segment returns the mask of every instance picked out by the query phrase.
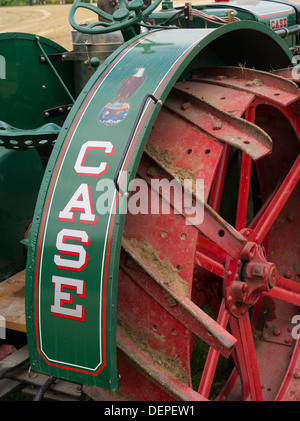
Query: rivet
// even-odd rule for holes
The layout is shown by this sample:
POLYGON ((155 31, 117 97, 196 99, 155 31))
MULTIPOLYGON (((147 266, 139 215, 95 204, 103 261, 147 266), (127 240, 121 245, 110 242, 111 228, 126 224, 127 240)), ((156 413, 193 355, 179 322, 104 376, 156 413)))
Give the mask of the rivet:
POLYGON ((287 344, 291 344, 292 340, 290 337, 286 337, 288 338, 285 338, 284 342, 287 344))
POLYGON ((300 370, 296 370, 298 371, 295 371, 294 376, 294 378, 299 379, 300 379, 300 370))
POLYGON ((275 336, 279 336, 281 334, 281 330, 279 328, 275 328, 273 331, 273 333, 275 336))

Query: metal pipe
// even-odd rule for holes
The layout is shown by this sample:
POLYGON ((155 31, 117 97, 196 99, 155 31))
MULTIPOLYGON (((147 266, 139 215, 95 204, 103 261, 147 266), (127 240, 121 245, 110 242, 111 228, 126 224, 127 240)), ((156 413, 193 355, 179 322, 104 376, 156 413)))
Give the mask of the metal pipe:
POLYGON ((34 396, 33 401, 38 401, 42 400, 43 397, 45 393, 54 382, 55 382, 56 378, 52 376, 53 377, 49 377, 47 380, 41 387, 38 391, 36 395, 34 396))
POLYGON ((300 32, 300 25, 293 25, 295 26, 288 27, 284 27, 280 29, 276 30, 275 31, 276 34, 283 38, 284 38, 291 35, 298 35, 300 32))

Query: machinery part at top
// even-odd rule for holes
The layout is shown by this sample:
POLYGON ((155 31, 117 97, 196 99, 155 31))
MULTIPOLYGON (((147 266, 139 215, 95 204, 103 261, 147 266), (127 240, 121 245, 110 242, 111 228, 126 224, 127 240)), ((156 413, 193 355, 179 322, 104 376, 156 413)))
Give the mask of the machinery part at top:
POLYGON ((69 21, 72 27, 78 31, 89 34, 102 34, 120 30, 125 30, 137 24, 150 15, 157 7, 161 2, 161 0, 155 0, 150 6, 143 10, 144 4, 143 0, 134 0, 129 3, 127 9, 126 0, 119 0, 119 8, 111 15, 100 8, 88 3, 85 3, 81 0, 75 0, 71 7, 69 14, 69 21), (78 8, 84 8, 92 11, 97 14, 99 18, 99 22, 90 23, 86 26, 82 26, 76 23, 75 18, 75 13, 78 8))

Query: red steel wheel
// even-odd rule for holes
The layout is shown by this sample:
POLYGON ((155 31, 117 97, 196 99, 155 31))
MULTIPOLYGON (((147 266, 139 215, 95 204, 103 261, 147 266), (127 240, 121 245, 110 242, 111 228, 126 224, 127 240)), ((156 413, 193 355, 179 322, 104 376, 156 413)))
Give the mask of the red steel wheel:
POLYGON ((135 196, 135 205, 140 211, 127 214, 123 237, 118 294, 118 366, 120 374, 120 390, 115 399, 160 400, 299 400, 300 345, 295 336, 297 329, 292 317, 299 314, 300 299, 299 269, 299 175, 300 169, 299 146, 300 127, 297 113, 300 103, 296 86, 290 91, 284 86, 285 80, 267 73, 236 68, 216 68, 196 70, 191 80, 178 82, 169 95, 152 130, 137 173, 135 194, 139 191, 140 182, 147 181, 148 197, 135 196), (165 194, 159 181, 204 179, 204 222, 192 223, 188 212, 177 208, 180 190, 175 187, 169 195, 165 194), (272 152, 254 161, 250 156, 269 146, 259 137, 272 138, 272 152), (241 85, 236 81, 243 77, 248 79, 241 85), (222 353, 221 375, 219 360, 222 353))

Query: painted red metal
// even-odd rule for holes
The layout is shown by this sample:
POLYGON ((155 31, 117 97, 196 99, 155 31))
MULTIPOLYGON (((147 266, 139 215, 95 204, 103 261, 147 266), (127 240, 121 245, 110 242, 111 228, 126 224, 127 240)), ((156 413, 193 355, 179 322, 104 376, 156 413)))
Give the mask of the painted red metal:
POLYGON ((222 346, 214 339, 228 329, 237 341, 231 356, 235 367, 216 400, 297 400, 300 395, 299 376, 300 352, 299 343, 292 338, 292 317, 299 312, 300 299, 297 225, 299 221, 299 147, 300 127, 295 111, 299 104, 294 88, 289 85, 284 103, 295 102, 287 106, 280 105, 274 93, 286 86, 280 79, 276 85, 267 76, 264 94, 259 90, 260 86, 252 86, 252 93, 240 91, 241 96, 236 96, 236 87, 195 81, 179 83, 180 89, 193 86, 193 96, 204 92, 204 100, 224 111, 244 118, 267 132, 273 142, 272 153, 254 162, 242 151, 238 177, 238 189, 230 207, 237 209, 234 226, 225 221, 219 214, 230 161, 230 147, 196 127, 190 113, 190 104, 181 101, 180 107, 176 105, 178 90, 171 94, 154 127, 138 170, 138 176, 147 182, 149 199, 167 203, 174 211, 180 190, 173 190, 168 198, 152 185, 150 181, 176 178, 182 183, 185 178, 204 178, 206 187, 204 197, 204 224, 186 225, 188 216, 185 212, 155 215, 127 215, 125 227, 120 269, 119 306, 119 364, 122 383, 120 393, 135 399, 157 400, 180 399, 206 399, 210 396, 222 346), (199 396, 192 389, 192 372, 190 362, 195 334, 205 340, 210 346, 198 388, 199 396), (216 317, 215 334, 210 340, 205 336, 202 313, 198 311, 209 303, 216 317), (259 181, 261 202, 259 208, 253 205, 252 198, 256 173, 259 181), (136 370, 136 376, 128 375, 129 370, 136 370), (253 215, 249 220, 249 209, 253 206, 253 215), (133 336, 127 337, 129 326, 133 336), (168 375, 176 379, 173 384, 168 375), (229 303, 230 294, 234 300, 229 303))
POLYGON ((193 92, 193 82, 182 82, 174 87, 174 94, 169 96, 165 103, 165 106, 183 118, 189 119, 187 120, 210 136, 217 140, 233 146, 245 152, 255 160, 260 158, 265 155, 270 153, 272 148, 272 142, 268 135, 254 125, 250 124, 245 120, 228 113, 212 105, 204 100, 202 95, 193 92))
POLYGON ((206 83, 211 83, 215 85, 226 86, 242 91, 251 93, 258 97, 261 97, 280 105, 287 106, 296 100, 299 94, 297 85, 289 80, 279 76, 276 76, 271 73, 246 68, 242 67, 218 67, 202 68, 194 72, 193 79, 199 79, 206 83))

